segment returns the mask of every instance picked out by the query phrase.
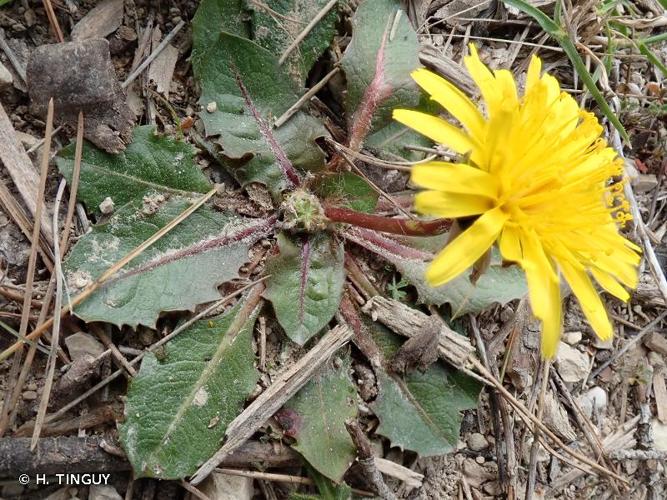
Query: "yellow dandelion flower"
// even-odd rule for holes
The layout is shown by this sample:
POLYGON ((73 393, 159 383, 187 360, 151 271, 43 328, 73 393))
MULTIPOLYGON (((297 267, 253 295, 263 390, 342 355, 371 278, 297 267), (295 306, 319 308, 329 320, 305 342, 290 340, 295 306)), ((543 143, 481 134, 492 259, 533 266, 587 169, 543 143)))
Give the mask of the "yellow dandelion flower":
POLYGON ((533 313, 542 323, 542 354, 548 358, 555 356, 562 327, 560 275, 567 281, 595 332, 603 340, 612 338, 613 329, 604 306, 591 277, 606 291, 626 302, 630 296, 624 287, 636 288, 640 248, 619 234, 618 227, 630 219, 622 182, 622 161, 601 136, 603 129, 593 114, 581 109, 570 95, 561 91, 557 80, 549 74, 541 74, 541 60, 534 56, 529 67, 523 96, 519 96, 512 74, 506 70, 490 71, 480 60, 474 47, 464 63, 480 91, 487 110, 484 114, 460 90, 444 79, 423 68, 412 73, 415 82, 461 124, 460 128, 439 117, 412 110, 398 109, 393 112, 396 120, 458 153, 465 159, 458 163, 435 161, 413 167, 411 181, 426 190, 417 194, 414 207, 419 213, 448 218, 476 216, 475 221, 436 256, 426 272, 426 280, 433 286, 443 285, 469 268, 497 241, 503 259, 518 263, 525 271, 533 313))

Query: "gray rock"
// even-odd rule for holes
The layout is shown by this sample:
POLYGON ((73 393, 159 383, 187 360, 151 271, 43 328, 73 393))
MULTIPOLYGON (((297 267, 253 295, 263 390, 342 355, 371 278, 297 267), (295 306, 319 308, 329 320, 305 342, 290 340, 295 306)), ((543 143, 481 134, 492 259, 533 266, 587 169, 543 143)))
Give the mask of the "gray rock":
POLYGON ((86 118, 84 125, 84 136, 99 147, 111 153, 117 153, 124 149, 131 136, 134 116, 126 103, 126 97, 116 77, 114 67, 111 61, 108 41, 104 39, 91 39, 57 44, 43 45, 35 49, 30 58, 27 67, 28 90, 31 98, 31 110, 34 114, 43 118, 46 113, 49 99, 53 97, 58 121, 75 126, 79 111, 84 111, 86 118))
POLYGON ((96 338, 89 334, 83 332, 79 332, 69 336, 65 339, 65 343, 68 349, 70 356, 74 362, 85 357, 87 355, 96 358, 104 352, 104 347, 96 338))
POLYGON ((88 500, 122 500, 123 498, 116 490, 114 487, 107 485, 91 485, 89 489, 88 500))
POLYGON ((572 383, 581 381, 587 376, 589 369, 589 360, 588 356, 567 344, 561 341, 556 358, 556 362, 559 373, 565 382, 572 383))
POLYGON ((577 402, 585 415, 590 419, 594 410, 597 414, 606 408, 608 399, 606 391, 600 387, 595 386, 577 398, 577 402))
POLYGON ((0 62, 0 89, 4 89, 12 86, 13 82, 13 76, 11 72, 0 62))
POLYGON ((489 444, 485 436, 480 433, 473 433, 468 436, 467 442, 468 446, 472 451, 476 451, 478 452, 483 450, 487 448, 489 444))

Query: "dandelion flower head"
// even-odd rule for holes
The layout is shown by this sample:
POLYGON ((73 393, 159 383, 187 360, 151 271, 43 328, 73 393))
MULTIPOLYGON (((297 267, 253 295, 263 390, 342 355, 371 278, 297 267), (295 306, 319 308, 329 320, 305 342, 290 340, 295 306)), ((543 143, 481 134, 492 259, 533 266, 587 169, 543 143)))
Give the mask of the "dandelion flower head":
POLYGON ((459 154, 461 159, 458 163, 435 161, 413 167, 411 177, 413 183, 424 189, 415 196, 415 209, 423 214, 449 218, 474 217, 474 222, 439 253, 427 268, 426 279, 433 286, 443 285, 468 269, 497 241, 503 259, 517 263, 525 270, 533 313, 542 323, 542 354, 549 359, 556 354, 562 326, 560 277, 564 278, 577 298, 586 317, 599 339, 606 340, 612 337, 613 329, 593 278, 602 289, 624 301, 630 298, 626 288, 636 288, 640 248, 619 234, 619 227, 630 219, 628 203, 623 195, 623 162, 601 136, 603 129, 594 114, 581 109, 573 98, 561 90, 558 81, 550 74, 541 74, 541 60, 533 55, 527 74, 524 94, 520 97, 511 73, 507 70, 490 71, 480 60, 475 47, 471 45, 471 54, 465 58, 465 66, 479 89, 485 108, 484 113, 460 90, 443 78, 425 69, 419 69, 412 73, 415 82, 461 124, 461 128, 440 117, 413 110, 398 109, 393 112, 396 120, 459 154))

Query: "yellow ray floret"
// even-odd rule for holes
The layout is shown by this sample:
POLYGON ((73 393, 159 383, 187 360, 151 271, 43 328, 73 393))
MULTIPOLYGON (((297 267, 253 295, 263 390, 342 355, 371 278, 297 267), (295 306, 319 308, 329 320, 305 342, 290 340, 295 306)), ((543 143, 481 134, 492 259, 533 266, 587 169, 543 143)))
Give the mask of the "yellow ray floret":
POLYGON ((512 74, 506 70, 491 71, 481 61, 473 45, 463 62, 480 91, 484 106, 480 109, 460 90, 446 80, 425 69, 416 70, 412 75, 418 85, 443 107, 462 128, 443 118, 412 110, 395 109, 394 119, 466 158, 458 163, 435 161, 413 167, 411 181, 425 190, 416 195, 415 209, 422 214, 453 218, 474 216, 474 222, 439 253, 427 268, 426 279, 433 286, 443 285, 468 269, 497 241, 502 257, 518 264, 525 270, 533 312, 542 323, 542 354, 549 359, 556 354, 562 326, 560 277, 569 284, 593 330, 602 339, 612 338, 613 328, 593 279, 607 292, 624 301, 629 299, 627 288, 636 288, 639 248, 619 233, 619 228, 629 219, 628 204, 623 195, 622 162, 601 136, 603 129, 593 114, 581 109, 570 95, 561 91, 557 79, 541 72, 541 60, 534 56, 528 69, 524 93, 520 96, 512 74))

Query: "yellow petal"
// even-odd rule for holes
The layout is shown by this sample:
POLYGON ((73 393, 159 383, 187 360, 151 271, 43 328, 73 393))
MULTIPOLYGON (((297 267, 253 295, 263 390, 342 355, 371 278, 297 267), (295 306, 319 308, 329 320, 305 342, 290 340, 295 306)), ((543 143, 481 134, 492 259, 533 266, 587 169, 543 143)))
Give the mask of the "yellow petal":
POLYGON ((528 94, 533 91, 538 83, 540 78, 541 68, 541 59, 535 55, 533 55, 527 72, 526 81, 526 85, 525 94, 528 94))
POLYGON ((399 122, 407 126, 431 139, 437 143, 444 145, 461 154, 465 154, 475 149, 475 145, 472 139, 457 127, 438 117, 417 111, 402 109, 397 109, 393 111, 393 118, 399 122))
POLYGON ((518 107, 518 98, 516 86, 513 76, 511 72, 503 69, 494 71, 496 85, 500 94, 503 107, 511 109, 518 107))
POLYGON ((520 240, 520 231, 518 227, 507 224, 503 229, 499 243, 499 246, 502 257, 507 260, 518 262, 522 261, 523 257, 520 240))
POLYGON ((439 191, 422 191, 415 196, 415 201, 414 206, 416 211, 423 214, 449 218, 454 218, 480 214, 485 212, 493 207, 493 202, 490 198, 478 195, 455 193, 450 193, 439 191))
POLYGON ((496 239, 508 217, 500 208, 495 208, 483 214, 475 221, 473 225, 455 239, 440 252, 432 262, 426 272, 426 280, 433 286, 439 286, 444 284, 459 275, 471 266, 486 252, 496 239))
POLYGON ((479 138, 482 135, 485 123, 484 118, 475 105, 464 93, 449 82, 443 78, 428 70, 421 68, 412 73, 413 78, 421 88, 431 95, 431 98, 437 102, 456 118, 469 132, 472 135, 479 138))
POLYGON ((607 340, 613 337, 613 329, 604 306, 598 294, 586 272, 581 270, 576 269, 567 262, 558 262, 564 276, 578 300, 585 315, 598 337, 602 340, 607 340))
POLYGON ((470 75, 479 89, 487 107, 488 115, 491 116, 498 108, 501 102, 501 95, 496 86, 496 82, 493 73, 483 64, 478 55, 476 47, 470 43, 470 55, 464 58, 464 63, 470 75))
POLYGON ((550 307, 546 310, 542 319, 541 348, 542 356, 547 359, 551 359, 557 354, 562 328, 562 303, 559 283, 547 279, 545 283, 543 292, 546 298, 550 303, 550 307))
POLYGON ((561 315, 561 297, 558 277, 538 238, 533 233, 523 233, 521 239, 523 254, 522 266, 525 270, 529 291, 530 302, 533 313, 542 323, 541 350, 544 357, 548 359, 555 355, 559 344, 562 320, 561 315))
POLYGON ((625 302, 627 302, 630 298, 629 294, 617 280, 610 274, 593 267, 590 269, 593 276, 603 289, 625 302))
POLYGON ((479 169, 466 164, 454 164, 437 161, 414 166, 411 170, 411 181, 422 187, 456 193, 476 194, 495 199, 498 195, 498 187, 497 178, 479 169))

